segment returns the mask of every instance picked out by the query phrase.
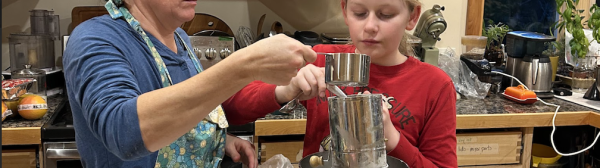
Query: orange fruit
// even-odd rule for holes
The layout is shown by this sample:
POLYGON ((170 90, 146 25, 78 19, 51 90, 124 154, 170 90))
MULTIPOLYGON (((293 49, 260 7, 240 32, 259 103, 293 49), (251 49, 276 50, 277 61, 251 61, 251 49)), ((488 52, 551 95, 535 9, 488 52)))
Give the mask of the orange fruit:
POLYGON ((3 104, 4 102, 8 108, 9 109, 12 111, 12 115, 7 116, 7 118, 11 118, 20 116, 18 114, 18 106, 19 100, 3 100, 3 104))
POLYGON ((32 120, 36 120, 41 118, 46 114, 48 109, 47 104, 47 103, 41 96, 35 95, 28 95, 23 98, 23 99, 19 101, 18 110, 19 115, 24 118, 27 119, 32 120))
POLYGON ((2 116, 2 120, 3 122, 5 118, 4 115, 5 111, 6 112, 8 108, 5 103, 6 102, 2 101, 2 114, 3 118, 2 116))

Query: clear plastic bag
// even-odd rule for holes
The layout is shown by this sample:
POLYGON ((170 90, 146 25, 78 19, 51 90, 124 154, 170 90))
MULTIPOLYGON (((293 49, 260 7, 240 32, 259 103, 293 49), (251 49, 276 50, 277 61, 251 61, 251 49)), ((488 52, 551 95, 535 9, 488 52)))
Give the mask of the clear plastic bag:
POLYGON ((294 168, 292 165, 290 160, 281 154, 277 154, 272 157, 265 162, 258 166, 258 168, 294 168))
POLYGON ((440 54, 438 62, 438 66, 445 72, 449 75, 453 82, 455 87, 456 91, 462 95, 468 98, 484 99, 486 97, 489 90, 492 85, 488 83, 480 82, 476 74, 471 71, 464 62, 461 61, 460 58, 455 56, 455 51, 449 48, 444 52, 440 54))

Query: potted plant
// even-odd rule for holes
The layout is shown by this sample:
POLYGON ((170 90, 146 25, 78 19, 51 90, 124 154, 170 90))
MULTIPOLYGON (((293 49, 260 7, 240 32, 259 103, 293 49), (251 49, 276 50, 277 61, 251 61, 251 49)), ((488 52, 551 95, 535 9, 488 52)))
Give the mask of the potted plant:
POLYGON ((596 67, 595 55, 588 53, 590 44, 593 42, 600 43, 600 9, 595 3, 590 9, 591 17, 586 22, 582 23, 583 16, 579 15, 585 11, 576 9, 578 1, 570 0, 556 0, 557 6, 557 11, 561 18, 557 23, 556 26, 560 32, 565 31, 572 35, 572 39, 567 44, 570 48, 570 52, 566 53, 566 62, 572 66, 573 66, 573 70, 569 72, 571 77, 573 78, 573 89, 581 90, 590 86, 593 82, 593 72, 596 67), (592 31, 592 39, 587 38, 584 31, 584 25, 587 25, 592 31), (564 6, 564 10, 561 10, 561 6, 564 6), (587 81, 585 82, 576 82, 578 81, 587 81))
POLYGON ((486 37, 487 37, 487 42, 486 46, 485 57, 488 61, 492 62, 496 62, 495 65, 500 66, 503 64, 503 55, 504 55, 502 50, 501 45, 507 33, 511 31, 508 25, 501 23, 501 22, 497 24, 493 24, 493 21, 489 20, 488 22, 488 26, 484 29, 483 28, 482 35, 486 37))
POLYGON ((546 45, 547 49, 542 52, 542 54, 547 56, 550 58, 552 66, 552 81, 555 81, 555 79, 561 56, 564 60, 565 50, 565 40, 561 38, 558 38, 557 41, 551 42, 546 43, 546 45))

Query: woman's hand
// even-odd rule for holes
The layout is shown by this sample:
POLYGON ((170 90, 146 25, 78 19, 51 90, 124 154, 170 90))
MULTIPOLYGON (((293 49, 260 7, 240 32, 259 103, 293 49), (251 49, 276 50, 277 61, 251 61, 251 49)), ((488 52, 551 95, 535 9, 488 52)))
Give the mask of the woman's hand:
MULTIPOLYGON (((396 148, 397 145, 401 137, 400 133, 395 127, 391 120, 390 115, 389 109, 387 107, 384 101, 382 99, 382 115, 384 127, 384 133, 386 140, 387 138, 386 145, 386 151, 389 152, 396 148)), ((362 94, 372 94, 368 91, 366 91, 362 94)))
POLYGON ((288 85, 292 78, 297 75, 299 69, 307 64, 316 60, 317 56, 316 52, 309 46, 307 46, 298 41, 283 34, 279 34, 259 41, 249 46, 238 51, 247 54, 240 54, 239 59, 243 59, 243 67, 246 68, 243 72, 248 74, 254 80, 259 80, 269 84, 282 85, 288 85))
POLYGON ((234 136, 228 135, 227 134, 225 149, 225 154, 230 157, 231 157, 234 162, 238 162, 241 160, 243 164, 248 166, 250 168, 257 168, 258 166, 258 161, 255 154, 255 148, 253 144, 248 141, 239 138, 234 136))
POLYGON ((322 67, 317 67, 311 64, 309 64, 304 67, 300 69, 296 76, 292 78, 289 85, 283 86, 278 86, 275 91, 276 97, 278 103, 282 103, 290 101, 302 92, 302 95, 298 98, 301 100, 305 100, 310 99, 316 96, 324 97, 326 89, 325 78, 325 69, 322 67))

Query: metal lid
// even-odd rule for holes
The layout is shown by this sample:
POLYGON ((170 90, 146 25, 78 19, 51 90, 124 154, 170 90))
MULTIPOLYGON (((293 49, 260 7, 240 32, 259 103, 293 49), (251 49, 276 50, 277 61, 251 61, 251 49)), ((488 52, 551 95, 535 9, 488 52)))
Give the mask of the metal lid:
POLYGON ((535 32, 521 31, 513 31, 507 33, 507 38, 511 37, 528 40, 531 41, 554 41, 556 38, 552 36, 547 35, 535 32))
POLYGON ((22 69, 16 70, 11 73, 12 75, 27 76, 35 76, 44 75, 47 73, 44 71, 39 69, 33 68, 31 68, 31 65, 27 64, 23 66, 26 68, 24 69, 22 69))

